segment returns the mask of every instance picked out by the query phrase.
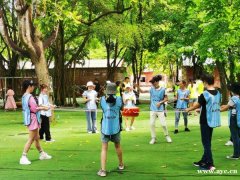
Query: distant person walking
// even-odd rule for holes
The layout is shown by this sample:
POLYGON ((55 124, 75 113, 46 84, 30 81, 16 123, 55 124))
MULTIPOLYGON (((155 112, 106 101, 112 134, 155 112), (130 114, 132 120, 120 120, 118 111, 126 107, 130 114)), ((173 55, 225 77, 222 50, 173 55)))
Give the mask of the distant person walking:
POLYGON ((16 107, 16 103, 14 99, 14 94, 15 94, 11 87, 9 87, 7 92, 6 97, 5 110, 16 110, 17 106, 16 107))
POLYGON ((28 160, 27 155, 28 152, 31 147, 32 143, 35 142, 35 146, 39 152, 40 154, 39 159, 42 160, 51 159, 52 157, 45 152, 43 150, 40 144, 39 137, 40 117, 39 111, 42 110, 48 111, 51 107, 42 107, 38 106, 36 101, 34 97, 33 97, 31 93, 33 92, 34 88, 34 84, 32 80, 25 80, 22 85, 23 91, 25 92, 22 98, 23 117, 24 123, 28 128, 29 133, 29 137, 27 142, 24 147, 23 153, 19 163, 22 165, 28 165, 32 162, 28 160))

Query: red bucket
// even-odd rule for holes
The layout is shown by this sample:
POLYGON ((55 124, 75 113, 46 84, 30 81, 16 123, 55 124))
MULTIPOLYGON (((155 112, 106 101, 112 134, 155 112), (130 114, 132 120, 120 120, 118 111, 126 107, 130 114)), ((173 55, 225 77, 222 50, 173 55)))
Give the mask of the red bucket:
POLYGON ((137 107, 125 107, 122 112, 122 115, 126 117, 137 117, 139 114, 139 108, 137 107))

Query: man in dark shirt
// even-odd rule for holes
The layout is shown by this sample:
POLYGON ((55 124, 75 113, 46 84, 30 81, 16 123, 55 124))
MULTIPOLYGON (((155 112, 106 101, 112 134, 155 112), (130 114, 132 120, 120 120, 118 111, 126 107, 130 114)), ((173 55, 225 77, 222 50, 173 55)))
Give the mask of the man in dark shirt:
MULTIPOLYGON (((204 94, 201 94, 198 99, 198 103, 197 101, 192 107, 186 109, 187 112, 194 110, 201 107, 200 122, 201 138, 204 151, 203 155, 200 161, 196 162, 193 162, 194 166, 198 166, 203 169, 211 170, 215 169, 212 156, 211 145, 212 135, 213 131, 213 127, 210 127, 208 123, 208 113, 212 113, 208 111, 207 110, 207 104, 210 102, 207 102, 204 96, 204 94)), ((219 108, 220 107, 220 95, 218 91, 214 89, 214 77, 211 75, 206 75, 202 78, 204 85, 205 89, 206 87, 205 93, 209 93, 212 97, 217 99, 218 103, 219 108), (215 98, 218 96, 219 98, 215 98)), ((219 115, 219 119, 216 121, 220 121, 220 110, 218 108, 215 110, 217 111, 219 110, 217 113, 219 115)))

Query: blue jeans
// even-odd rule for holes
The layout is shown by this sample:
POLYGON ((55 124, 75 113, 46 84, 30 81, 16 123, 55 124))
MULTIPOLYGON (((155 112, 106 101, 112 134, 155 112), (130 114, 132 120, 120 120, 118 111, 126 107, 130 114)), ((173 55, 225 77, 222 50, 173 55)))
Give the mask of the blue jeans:
MULTIPOLYGON (((184 109, 176 109, 177 113, 176 111, 175 114, 175 129, 178 129, 178 126, 180 118, 180 114, 181 112, 177 112, 179 111, 184 111, 184 109)), ((184 124, 186 128, 188 124, 188 113, 186 112, 182 112, 182 114, 184 119, 184 124)))
POLYGON ((230 124, 229 129, 230 127, 231 136, 233 143, 234 150, 233 155, 233 156, 240 157, 240 129, 237 124, 237 117, 236 115, 232 115, 230 118, 230 124))
POLYGON ((208 124, 200 124, 201 133, 201 137, 202 143, 204 149, 204 153, 201 160, 202 161, 206 163, 212 164, 213 166, 213 160, 212 156, 211 143, 212 138, 213 128, 209 127, 208 124))
POLYGON ((87 130, 88 132, 93 131, 91 132, 96 131, 96 110, 88 110, 87 112, 86 110, 87 124, 87 130))

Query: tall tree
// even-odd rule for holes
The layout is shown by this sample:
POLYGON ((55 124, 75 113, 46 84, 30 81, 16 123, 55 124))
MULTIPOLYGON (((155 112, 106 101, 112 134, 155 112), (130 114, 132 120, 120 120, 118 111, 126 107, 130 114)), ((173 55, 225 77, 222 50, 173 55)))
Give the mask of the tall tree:
POLYGON ((8 27, 6 25, 6 18, 3 12, 3 8, 1 6, 0 13, 0 32, 3 38, 8 45, 10 47, 16 52, 25 57, 30 58, 32 62, 35 66, 35 71, 38 78, 39 83, 44 83, 50 85, 50 79, 47 64, 44 53, 46 48, 50 46, 57 36, 58 28, 56 27, 48 38, 44 38, 42 33, 38 25, 34 20, 41 16, 46 16, 45 12, 41 11, 42 4, 38 1, 16 0, 14 5, 18 20, 18 30, 20 42, 23 44, 23 48, 19 47, 18 43, 15 43, 9 35, 8 27))

